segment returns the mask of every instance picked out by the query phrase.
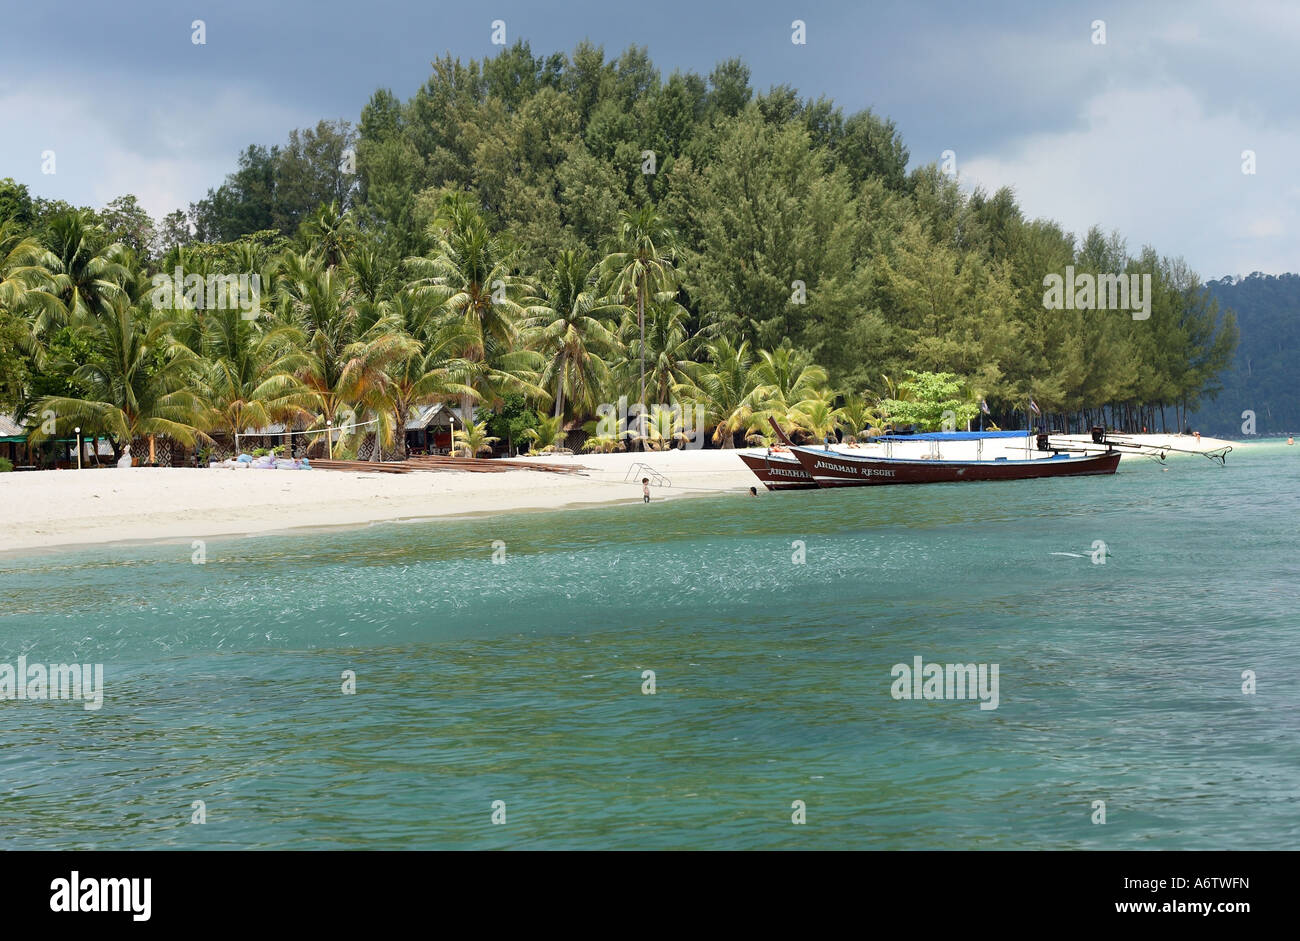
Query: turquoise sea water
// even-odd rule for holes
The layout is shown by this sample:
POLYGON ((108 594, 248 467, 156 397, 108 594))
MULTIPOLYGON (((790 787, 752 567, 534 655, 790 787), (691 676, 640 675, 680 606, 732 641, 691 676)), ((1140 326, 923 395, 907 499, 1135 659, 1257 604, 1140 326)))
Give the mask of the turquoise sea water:
POLYGON ((102 710, 64 701, 0 701, 0 846, 7 848, 1073 848, 1126 849, 1295 848, 1300 840, 1300 448, 1270 445, 1234 452, 1224 469, 1199 458, 1124 461, 1115 477, 730 496, 603 508, 207 541, 205 565, 192 564, 190 542, 0 556, 0 661, 104 663, 106 687, 102 710), (999 664, 999 708, 981 711, 976 701, 897 701, 890 696, 892 665, 924 661, 999 664), (341 694, 342 671, 356 671, 356 695, 341 694), (1256 671, 1258 693, 1242 694, 1244 670, 1256 671), (206 802, 207 824, 191 824, 195 800, 206 802), (793 801, 804 801, 807 824, 792 825, 793 801), (1092 823, 1093 801, 1106 801, 1106 824, 1092 823), (656 693, 643 694, 643 670, 655 670, 656 693), (493 801, 505 801, 505 825, 492 824, 493 801), (1110 550, 1105 565, 1091 561, 1097 539, 1110 550), (505 542, 505 564, 492 563, 494 539, 505 542))

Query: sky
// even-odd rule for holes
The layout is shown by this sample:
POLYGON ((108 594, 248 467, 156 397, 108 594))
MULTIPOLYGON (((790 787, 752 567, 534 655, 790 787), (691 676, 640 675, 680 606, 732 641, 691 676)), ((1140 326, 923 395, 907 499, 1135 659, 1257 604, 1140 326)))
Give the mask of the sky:
POLYGON ((0 175, 27 184, 33 195, 95 206, 132 192, 155 218, 196 201, 234 169, 237 153, 249 144, 283 144, 290 130, 331 117, 355 121, 375 88, 386 87, 405 100, 429 77, 431 59, 447 53, 465 60, 493 56, 492 21, 505 21, 507 42, 527 39, 535 55, 568 50, 587 38, 614 56, 631 44, 645 46, 664 77, 677 68, 706 75, 719 60, 738 55, 749 65, 755 90, 788 83, 806 97, 830 97, 848 113, 868 108, 895 121, 917 167, 954 153, 957 176, 966 188, 1011 186, 1026 216, 1052 218, 1080 236, 1092 225, 1121 232, 1133 252, 1150 243, 1163 255, 1182 256, 1204 278, 1300 270, 1300 55, 1300 3, 1295 0, 1185 0, 1181 2, 830 2, 814 0, 748 0, 741 2, 486 0, 484 4, 400 0, 125 0, 121 3, 42 1, 8 5, 0 38, 0 175), (804 21, 806 44, 791 42, 794 20, 804 21), (203 20, 206 43, 193 43, 193 21, 203 20))

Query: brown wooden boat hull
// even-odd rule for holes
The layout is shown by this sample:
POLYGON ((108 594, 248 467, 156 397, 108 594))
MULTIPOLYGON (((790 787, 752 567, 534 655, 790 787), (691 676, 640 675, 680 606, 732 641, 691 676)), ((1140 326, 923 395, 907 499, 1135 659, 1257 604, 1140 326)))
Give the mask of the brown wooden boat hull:
POLYGON ((1075 457, 1060 455, 1054 458, 1027 460, 998 460, 969 462, 847 456, 838 452, 827 452, 797 446, 791 450, 818 487, 829 487, 981 481, 1017 480, 1056 477, 1114 474, 1121 456, 1118 452, 1075 457))
POLYGON ((765 486, 768 490, 815 489, 817 485, 812 478, 802 467, 798 460, 791 455, 776 456, 740 454, 740 458, 765 486))

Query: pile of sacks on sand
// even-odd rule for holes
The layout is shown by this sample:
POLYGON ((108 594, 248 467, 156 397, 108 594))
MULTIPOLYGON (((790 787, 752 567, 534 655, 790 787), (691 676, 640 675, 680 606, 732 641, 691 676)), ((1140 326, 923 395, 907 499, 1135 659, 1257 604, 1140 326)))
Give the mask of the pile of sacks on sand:
POLYGON ((264 455, 256 458, 247 454, 241 454, 237 457, 219 462, 209 462, 210 468, 308 470, 312 469, 307 458, 297 459, 278 458, 270 454, 264 455))

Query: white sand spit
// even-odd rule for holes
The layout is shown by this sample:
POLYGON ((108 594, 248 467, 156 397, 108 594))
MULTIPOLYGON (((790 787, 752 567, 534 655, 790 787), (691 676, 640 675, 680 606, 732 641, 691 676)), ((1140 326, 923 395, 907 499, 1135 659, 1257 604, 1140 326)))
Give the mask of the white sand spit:
MULTIPOLYGON (((566 506, 640 502, 642 473, 631 468, 644 463, 666 479, 668 484, 652 486, 652 501, 722 493, 746 494, 758 482, 732 450, 703 450, 602 455, 546 456, 535 459, 547 463, 575 463, 591 468, 584 476, 518 470, 491 474, 446 471, 400 475, 316 470, 308 471, 153 468, 67 470, 0 474, 0 551, 18 551, 53 546, 139 540, 182 540, 320 526, 360 524, 403 519, 562 508, 566 506)), ((1146 444, 1209 449, 1237 443, 1172 435, 1132 436, 1146 444)), ((944 457, 956 459, 975 457, 970 444, 944 445, 944 457)), ((981 453, 986 460, 1001 453, 1024 457, 990 440, 981 453)), ((895 446, 896 457, 925 451, 921 445, 895 446)), ((857 449, 856 453, 882 453, 879 445, 857 449)))

